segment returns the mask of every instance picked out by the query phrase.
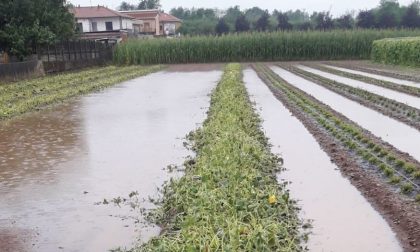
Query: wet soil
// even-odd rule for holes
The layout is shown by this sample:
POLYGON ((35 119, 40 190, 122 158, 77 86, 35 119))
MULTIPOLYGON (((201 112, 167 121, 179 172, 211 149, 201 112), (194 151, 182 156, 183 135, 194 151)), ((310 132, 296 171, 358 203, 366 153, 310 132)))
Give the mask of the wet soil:
MULTIPOLYGON (((306 128, 316 139, 322 148, 330 157, 333 162, 339 167, 341 171, 351 182, 369 201, 375 209, 383 215, 396 234, 401 244, 405 251, 419 251, 420 233, 420 209, 418 204, 403 197, 394 191, 375 173, 361 167, 356 156, 350 152, 344 149, 326 132, 319 127, 315 121, 304 113, 292 103, 288 99, 282 92, 268 83, 266 83, 275 96, 303 123, 306 128)), ((349 122, 344 116, 329 108, 329 106, 323 105, 338 117, 349 122)), ((313 96, 306 96, 313 101, 316 101, 313 96)), ((373 137, 372 135, 372 140, 379 141, 373 137)))
POLYGON ((198 71, 194 72, 160 72, 123 83, 99 93, 75 99, 60 105, 0 123, 0 200, 0 251, 105 251, 117 247, 129 247, 138 240, 142 242, 159 233, 159 228, 136 223, 141 213, 112 204, 94 204, 120 196, 128 197, 129 192, 137 191, 140 199, 146 199, 140 207, 154 207, 147 199, 158 195, 158 189, 169 177, 178 175, 162 170, 169 164, 181 165, 186 155, 192 154, 183 147, 183 138, 189 131, 193 130, 204 120, 209 101, 208 95, 215 86, 221 75, 221 71, 198 71))
POLYGON ((272 152, 281 154, 284 160, 284 166, 287 170, 279 173, 279 180, 290 181, 289 187, 292 198, 297 199, 301 209, 300 214, 302 218, 312 220, 313 225, 307 246, 310 251, 382 251, 398 251, 402 250, 394 234, 386 222, 381 216, 349 181, 342 176, 336 165, 332 163, 329 157, 320 147, 313 136, 308 132, 299 120, 292 116, 290 112, 276 99, 267 87, 252 70, 244 70, 244 78, 251 100, 254 100, 263 120, 262 127, 272 146, 272 152))

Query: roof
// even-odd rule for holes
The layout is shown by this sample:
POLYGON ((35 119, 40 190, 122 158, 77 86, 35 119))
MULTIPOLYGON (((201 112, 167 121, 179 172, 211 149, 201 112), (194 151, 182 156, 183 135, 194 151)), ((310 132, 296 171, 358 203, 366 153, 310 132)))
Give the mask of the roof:
POLYGON ((142 20, 149 19, 155 19, 159 14, 159 20, 162 22, 182 22, 181 20, 169 14, 158 11, 160 10, 155 9, 151 9, 149 10, 139 10, 125 11, 121 11, 120 13, 128 15, 136 19, 142 20))
POLYGON ((120 13, 128 15, 136 19, 155 19, 158 14, 159 14, 159 10, 153 9, 149 10, 142 10, 124 11, 120 11, 120 13))
POLYGON ((130 16, 110 9, 103 6, 99 6, 79 7, 75 7, 69 10, 75 15, 76 18, 95 18, 114 17, 120 17, 132 19, 134 18, 130 16))
POLYGON ((160 17, 159 18, 161 22, 180 22, 182 21, 178 18, 172 15, 165 13, 160 13, 160 17))

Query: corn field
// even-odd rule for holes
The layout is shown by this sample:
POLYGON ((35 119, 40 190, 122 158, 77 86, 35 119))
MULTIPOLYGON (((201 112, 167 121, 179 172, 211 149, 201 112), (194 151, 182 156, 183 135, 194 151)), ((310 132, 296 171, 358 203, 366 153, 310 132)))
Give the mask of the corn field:
POLYGON ((372 42, 377 39, 420 35, 420 30, 335 30, 331 31, 309 31, 305 32, 299 31, 267 33, 250 33, 232 34, 221 36, 206 36, 186 37, 179 39, 166 39, 132 40, 118 46, 114 54, 114 61, 118 64, 158 64, 228 62, 263 61, 308 60, 351 59, 369 59, 371 54, 372 42))
POLYGON ((385 39, 374 41, 373 45, 372 54, 372 58, 374 61, 389 64, 403 65, 412 66, 420 66, 420 37, 415 37, 411 38, 385 39))

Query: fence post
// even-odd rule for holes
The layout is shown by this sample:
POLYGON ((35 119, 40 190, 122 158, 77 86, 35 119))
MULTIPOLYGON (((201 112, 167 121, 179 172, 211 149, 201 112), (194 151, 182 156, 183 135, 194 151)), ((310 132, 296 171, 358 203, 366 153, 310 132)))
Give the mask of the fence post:
POLYGON ((49 63, 50 61, 50 51, 49 44, 47 44, 47 59, 49 63))

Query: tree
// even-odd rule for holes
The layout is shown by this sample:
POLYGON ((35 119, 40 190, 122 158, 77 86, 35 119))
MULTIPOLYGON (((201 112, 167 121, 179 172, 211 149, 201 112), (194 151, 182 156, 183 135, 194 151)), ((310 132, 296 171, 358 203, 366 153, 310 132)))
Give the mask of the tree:
POLYGON ((367 10, 363 11, 360 11, 356 19, 356 26, 358 27, 367 29, 372 28, 375 26, 375 17, 372 10, 367 10))
POLYGON ((222 17, 218 22, 215 29, 216 33, 219 35, 225 34, 229 32, 229 27, 226 22, 222 17))
POLYGON ((329 12, 314 12, 311 17, 312 21, 314 22, 315 28, 315 29, 322 30, 328 30, 333 28, 333 23, 332 18, 329 12))
POLYGON ((120 4, 119 9, 120 11, 124 11, 135 10, 136 8, 136 6, 131 4, 124 1, 120 4))
POLYGON ((75 24, 74 17, 69 10, 69 5, 64 4, 62 0, 15 0, 13 1, 0 1, 0 49, 16 56, 21 59, 33 52, 37 45, 42 44, 50 44, 57 41, 73 37, 75 24))
POLYGON ((281 30, 288 30, 292 29, 292 25, 289 22, 289 17, 284 13, 279 12, 277 16, 278 24, 278 29, 281 30))
POLYGON ((342 15, 342 16, 334 20, 335 22, 335 27, 341 29, 352 29, 354 24, 354 20, 352 16, 353 15, 347 14, 346 15, 342 15))
POLYGON ((152 9, 159 9, 161 7, 160 0, 141 0, 139 4, 137 9, 141 10, 152 9))
POLYGON ((242 32, 250 30, 250 24, 248 20, 246 19, 245 15, 241 14, 237 19, 235 23, 235 30, 238 32, 242 32))
POLYGON ((230 27, 230 31, 235 31, 235 24, 237 19, 243 14, 239 8, 239 6, 234 6, 236 7, 231 7, 227 9, 226 13, 223 18, 229 26, 230 27))
POLYGON ((420 16, 419 14, 420 10, 419 6, 419 2, 414 2, 409 6, 408 6, 403 16, 401 21, 401 25, 406 28, 416 28, 420 27, 420 16))
POLYGON ((381 0, 380 5, 377 9, 376 12, 376 27, 381 28, 388 28, 397 27, 399 24, 401 17, 400 9, 399 4, 396 0, 381 0))
POLYGON ((267 29, 268 28, 270 15, 269 16, 268 11, 265 11, 257 21, 255 26, 256 30, 261 31, 266 31, 267 29))

